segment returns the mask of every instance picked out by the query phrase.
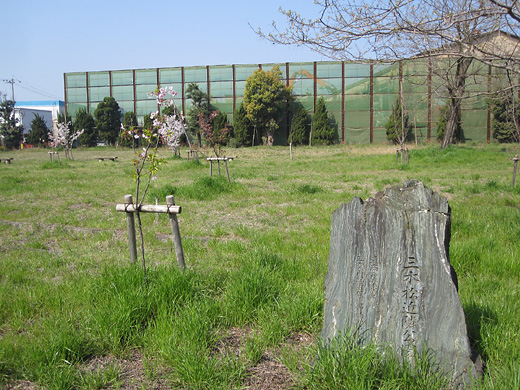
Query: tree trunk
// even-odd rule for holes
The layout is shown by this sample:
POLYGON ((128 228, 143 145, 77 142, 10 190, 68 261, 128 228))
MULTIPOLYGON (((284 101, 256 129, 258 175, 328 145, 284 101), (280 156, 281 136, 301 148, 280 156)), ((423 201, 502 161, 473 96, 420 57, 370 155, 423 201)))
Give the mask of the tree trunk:
POLYGON ((274 142, 274 133, 273 131, 269 131, 267 134, 267 138, 266 143, 267 141, 267 146, 273 146, 274 142))
POLYGON ((441 145, 441 149, 445 148, 453 142, 453 137, 459 121, 460 120, 459 115, 461 104, 461 100, 458 98, 451 98, 450 101, 447 120, 445 132, 443 140, 441 145))
POLYGON ((452 143, 454 134, 460 119, 461 100, 465 92, 465 82, 468 75, 467 72, 472 62, 473 58, 469 57, 460 57, 456 60, 455 75, 454 73, 453 83, 448 83, 448 92, 450 100, 448 115, 444 137, 441 146, 442 150, 452 143))

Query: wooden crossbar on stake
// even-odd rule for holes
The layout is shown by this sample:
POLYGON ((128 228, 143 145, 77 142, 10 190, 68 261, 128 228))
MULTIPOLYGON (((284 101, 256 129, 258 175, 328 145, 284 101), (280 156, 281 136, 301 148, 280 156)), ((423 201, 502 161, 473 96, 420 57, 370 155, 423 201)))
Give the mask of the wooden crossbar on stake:
POLYGON ((134 213, 137 212, 160 213, 167 213, 169 216, 176 256, 179 268, 184 269, 185 267, 185 263, 180 232, 177 216, 182 210, 180 206, 175 205, 174 201, 174 197, 170 195, 166 197, 166 205, 142 205, 138 206, 134 204, 132 195, 125 195, 125 204, 116 204, 116 211, 125 212, 127 216, 127 227, 129 243, 130 258, 132 262, 136 262, 137 258, 137 250, 134 213))
POLYGON ((181 206, 173 205, 142 205, 138 207, 134 204, 123 204, 116 204, 116 211, 133 212, 137 211, 147 213, 160 213, 177 214, 181 214, 181 206))

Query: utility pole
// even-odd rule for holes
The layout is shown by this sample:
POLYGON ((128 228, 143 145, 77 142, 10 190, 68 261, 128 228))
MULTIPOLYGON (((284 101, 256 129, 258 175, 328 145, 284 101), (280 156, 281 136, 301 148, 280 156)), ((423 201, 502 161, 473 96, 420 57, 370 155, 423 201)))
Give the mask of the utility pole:
POLYGON ((2 80, 6 83, 12 84, 11 85, 12 93, 11 97, 13 98, 11 99, 14 103, 15 101, 14 86, 15 82, 19 81, 14 79, 14 78, 9 79, 11 80, 6 79, 2 80))

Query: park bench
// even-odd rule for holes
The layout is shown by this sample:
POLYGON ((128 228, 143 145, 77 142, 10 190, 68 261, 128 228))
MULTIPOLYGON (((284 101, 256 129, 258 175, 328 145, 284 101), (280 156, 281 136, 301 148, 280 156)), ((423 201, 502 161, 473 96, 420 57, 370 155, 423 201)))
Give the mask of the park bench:
POLYGON ((98 161, 100 161, 109 160, 114 161, 118 159, 117 155, 116 157, 98 157, 98 161))

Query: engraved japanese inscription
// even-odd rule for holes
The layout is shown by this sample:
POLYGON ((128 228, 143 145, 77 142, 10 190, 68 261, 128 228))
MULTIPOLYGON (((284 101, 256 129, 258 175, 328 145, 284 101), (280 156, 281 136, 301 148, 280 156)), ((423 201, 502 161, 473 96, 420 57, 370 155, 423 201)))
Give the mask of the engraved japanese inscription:
POLYGON ((454 381, 464 381, 477 374, 467 333, 464 315, 449 261, 450 209, 446 200, 417 181, 409 181, 400 186, 391 187, 364 202, 358 197, 333 212, 329 258, 329 268, 325 282, 324 324, 321 335, 325 343, 345 333, 352 333, 358 336, 361 343, 373 342, 392 346, 400 357, 413 363, 417 352, 432 351, 442 368, 451 375, 454 381))

